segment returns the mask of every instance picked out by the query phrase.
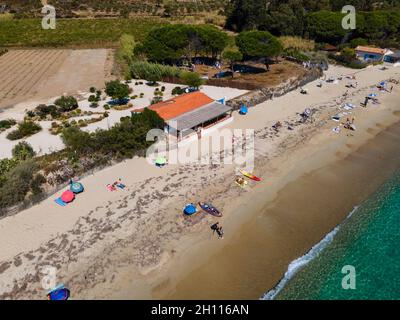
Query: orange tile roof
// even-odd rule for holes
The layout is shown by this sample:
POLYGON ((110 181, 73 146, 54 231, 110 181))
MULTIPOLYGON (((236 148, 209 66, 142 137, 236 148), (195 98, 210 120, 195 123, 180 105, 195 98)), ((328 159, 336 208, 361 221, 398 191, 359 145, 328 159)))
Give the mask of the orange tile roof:
POLYGON ((386 49, 377 48, 371 47, 362 46, 358 46, 354 49, 357 51, 360 51, 372 53, 380 54, 382 55, 386 53, 386 49))
MULTIPOLYGON (((178 96, 171 99, 154 104, 148 107, 150 109, 158 113, 158 115, 166 121, 170 120, 179 116, 186 113, 201 107, 214 101, 214 100, 209 97, 201 92, 197 91, 195 92, 189 93, 178 96)), ((133 110, 133 112, 140 112, 145 109, 139 109, 137 110, 133 110)))

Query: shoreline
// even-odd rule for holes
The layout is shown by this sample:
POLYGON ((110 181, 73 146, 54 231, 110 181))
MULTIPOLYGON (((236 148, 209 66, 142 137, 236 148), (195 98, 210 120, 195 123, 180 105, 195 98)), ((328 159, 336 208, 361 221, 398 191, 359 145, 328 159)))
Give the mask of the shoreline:
MULTIPOLYGON (((157 288, 157 293, 152 297, 158 299, 231 299, 257 299, 274 287, 279 283, 291 262, 307 253, 311 248, 322 240, 326 235, 343 222, 352 210, 375 192, 400 165, 400 152, 396 147, 400 141, 400 122, 397 122, 342 159, 302 175, 294 181, 290 182, 278 192, 277 196, 261 210, 254 209, 251 220, 240 226, 235 233, 239 234, 228 238, 229 243, 222 247, 217 252, 209 253, 209 258, 171 288, 157 288), (331 191, 321 192, 320 187, 329 184, 330 187, 343 189, 331 196, 331 191), (303 194, 306 190, 321 199, 311 206, 313 198, 303 194), (210 273, 210 269, 225 270, 224 272, 210 273), (373 161, 374 156, 384 155, 378 161, 373 161), (345 186, 346 178, 351 180, 351 186, 345 186), (380 175, 375 175, 375 170, 382 169, 380 175), (212 286, 214 281, 219 286, 212 286), (387 144, 383 148, 378 145, 387 144), (358 160, 358 166, 353 164, 358 160), (208 293, 210 287, 214 288, 208 293), (299 215, 297 218, 293 212, 299 215)), ((210 251, 208 247, 203 253, 210 251)))
MULTIPOLYGON (((254 128, 256 136, 256 174, 261 175, 264 181, 259 184, 252 183, 247 192, 231 186, 235 173, 234 166, 193 165, 169 166, 162 170, 149 166, 144 159, 133 159, 104 170, 84 179, 86 191, 78 201, 63 209, 55 208, 52 199, 12 217, 0 220, 0 237, 6 245, 0 256, 0 268, 1 298, 39 298, 44 295, 40 285, 40 267, 53 264, 58 270, 59 278, 72 289, 73 298, 126 299, 177 298, 176 287, 182 297, 188 299, 203 292, 202 299, 223 299, 226 293, 237 299, 245 295, 255 300, 277 283, 292 260, 308 250, 343 219, 345 213, 321 216, 315 213, 294 215, 299 209, 288 206, 287 212, 272 209, 274 204, 280 197, 282 190, 298 184, 299 179, 310 182, 315 171, 345 160, 387 127, 399 120, 398 88, 391 94, 382 94, 384 102, 378 107, 356 108, 357 130, 352 137, 344 129, 341 135, 332 134, 331 115, 337 113, 337 102, 333 103, 343 92, 342 86, 326 86, 323 91, 304 97, 300 105, 293 105, 293 99, 299 99, 300 94, 296 91, 253 108, 246 118, 236 116, 231 128, 254 128), (211 237, 209 227, 216 219, 201 213, 191 219, 182 216, 181 212, 183 204, 198 199, 207 199, 226 213, 221 220, 225 230, 225 238, 219 241, 211 237), (318 108, 315 122, 297 126, 293 132, 284 129, 276 135, 270 127, 277 120, 294 121, 307 104, 318 108), (251 285, 239 286, 235 283, 249 267, 243 263, 250 260, 256 266, 267 262, 268 280, 258 269, 251 285), (130 188, 126 193, 109 194, 103 186, 120 175, 130 188), (271 232, 264 232, 262 223, 254 224, 265 209, 273 213, 264 227, 271 232), (260 250, 268 244, 267 258, 284 250, 285 256, 268 261, 260 250), (310 230, 305 227, 299 231, 294 228, 308 219, 316 225, 315 229, 310 230), (225 257, 212 260, 215 255, 222 253, 225 257), (217 278, 219 291, 211 280, 217 278), (251 248, 244 247, 245 243, 254 243, 251 248), (282 238, 286 244, 282 249, 282 238)), ((385 75, 380 73, 371 79, 372 69, 363 74, 365 84, 347 99, 358 105, 375 81, 385 75)), ((284 205, 305 200, 295 195, 284 205)), ((310 83, 311 91, 317 92, 314 83, 310 83)))
MULTIPOLYGON (((126 288, 111 297, 116 299, 131 298, 144 298, 133 292, 140 288, 139 292, 146 292, 146 299, 257 299, 280 281, 288 266, 293 260, 306 253, 328 233, 343 221, 352 209, 375 191, 391 172, 398 168, 396 157, 394 167, 389 166, 386 158, 379 163, 365 162, 361 169, 354 166, 354 161, 377 149, 376 141, 384 140, 387 132, 390 138, 392 128, 400 127, 400 122, 390 123, 398 117, 394 117, 385 123, 383 118, 365 124, 368 128, 358 142, 350 145, 345 138, 341 145, 347 148, 340 153, 335 144, 326 147, 325 151, 319 133, 310 139, 311 149, 316 150, 314 143, 321 143, 322 150, 306 155, 305 168, 298 170, 285 163, 280 171, 288 170, 284 177, 280 177, 281 187, 276 187, 271 192, 271 185, 258 185, 240 201, 251 203, 246 208, 234 201, 227 209, 231 214, 223 223, 225 229, 234 234, 227 235, 222 242, 202 236, 200 245, 198 239, 191 244, 196 247, 192 252, 187 248, 168 265, 168 262, 157 275, 149 275, 142 287, 136 284, 133 288, 126 288), (305 229, 301 231, 304 238, 292 236, 293 230, 285 231, 288 227, 275 220, 272 229, 279 228, 279 233, 284 233, 286 237, 274 236, 264 239, 275 258, 268 260, 267 269, 273 274, 265 277, 269 280, 259 279, 265 275, 257 273, 252 275, 254 283, 262 284, 257 294, 251 289, 251 294, 246 295, 244 287, 238 285, 240 276, 246 278, 249 266, 239 267, 242 261, 257 261, 261 244, 259 240, 265 238, 264 229, 258 230, 257 235, 252 235, 263 222, 259 218, 263 211, 275 211, 275 215, 282 214, 282 209, 276 209, 276 204, 288 188, 294 188, 298 185, 300 189, 286 197, 286 204, 294 199, 300 200, 297 195, 322 172, 330 181, 327 186, 345 185, 343 177, 337 181, 332 180, 329 173, 324 172, 330 167, 338 173, 345 171, 348 177, 354 177, 359 193, 352 192, 354 185, 346 192, 342 191, 335 199, 341 199, 344 203, 340 208, 336 207, 331 216, 324 215, 320 220, 316 214, 309 217, 314 225, 314 230, 305 229), (373 169, 379 169, 386 166, 386 174, 382 173, 373 180, 375 170, 369 170, 373 178, 362 179, 365 169, 371 169, 373 165, 378 165, 373 169), (279 251, 282 247, 278 240, 283 240, 292 239, 291 246, 285 244, 286 255, 279 255, 279 251), (254 248, 258 249, 249 257, 243 256, 243 252, 251 252, 254 248), (254 242, 253 248, 242 244, 254 242), (232 292, 231 287, 240 289, 232 292), (230 285, 224 285, 225 279, 230 285), (215 288, 215 283, 222 289, 215 288), (211 293, 209 287, 213 288, 211 293)), ((284 221, 290 224, 290 228, 294 228, 293 221, 296 217, 292 215, 284 221)), ((381 152, 391 154, 398 144, 390 145, 388 150, 381 152)), ((308 216, 302 211, 298 223, 308 216)), ((307 145, 296 151, 302 153, 307 145)), ((303 206, 308 205, 311 199, 307 199, 303 206)), ((314 192, 318 195, 319 185, 314 192)), ((290 207, 294 212, 297 207, 290 207)), ((295 153, 291 158, 297 158, 295 153)), ((279 183, 279 178, 273 182, 279 183)), ((281 162, 282 158, 274 161, 281 162)), ((323 201, 327 200, 326 194, 323 201)))

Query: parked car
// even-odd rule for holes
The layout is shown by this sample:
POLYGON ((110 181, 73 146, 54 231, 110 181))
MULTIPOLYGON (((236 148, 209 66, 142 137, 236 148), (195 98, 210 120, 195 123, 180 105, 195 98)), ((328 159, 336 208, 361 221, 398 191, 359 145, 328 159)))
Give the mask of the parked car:
POLYGON ((232 77, 232 75, 233 75, 231 71, 223 71, 219 72, 212 77, 215 78, 220 79, 218 78, 232 77))

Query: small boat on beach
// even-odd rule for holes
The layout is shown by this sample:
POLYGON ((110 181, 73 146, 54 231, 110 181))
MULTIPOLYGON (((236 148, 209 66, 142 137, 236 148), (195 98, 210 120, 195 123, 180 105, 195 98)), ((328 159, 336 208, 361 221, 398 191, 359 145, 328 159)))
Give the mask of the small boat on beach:
POLYGON ((202 210, 212 215, 217 217, 221 217, 222 215, 222 213, 212 205, 207 203, 200 202, 198 203, 202 210))
POLYGON ((253 174, 243 170, 240 170, 240 173, 246 177, 252 180, 257 181, 261 181, 261 178, 258 177, 254 175, 253 174))

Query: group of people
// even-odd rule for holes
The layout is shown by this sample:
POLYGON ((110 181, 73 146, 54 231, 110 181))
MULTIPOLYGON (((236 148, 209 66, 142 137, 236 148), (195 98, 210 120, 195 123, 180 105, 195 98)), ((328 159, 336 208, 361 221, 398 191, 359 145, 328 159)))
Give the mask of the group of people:
POLYGON ((116 191, 118 187, 120 189, 125 189, 126 187, 126 185, 122 183, 122 181, 120 177, 119 179, 112 184, 107 184, 107 189, 110 191, 116 191))
POLYGON ((355 119, 354 117, 350 120, 348 117, 344 125, 344 128, 351 130, 355 130, 355 124, 354 126, 355 119))
POLYGON ((218 239, 222 239, 223 237, 224 232, 223 231, 222 226, 219 225, 219 222, 214 223, 216 224, 211 225, 211 230, 213 230, 213 235, 216 232, 218 236, 218 239))

